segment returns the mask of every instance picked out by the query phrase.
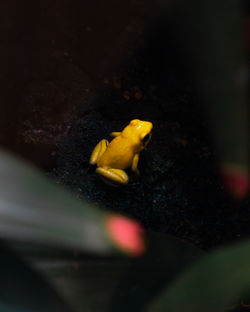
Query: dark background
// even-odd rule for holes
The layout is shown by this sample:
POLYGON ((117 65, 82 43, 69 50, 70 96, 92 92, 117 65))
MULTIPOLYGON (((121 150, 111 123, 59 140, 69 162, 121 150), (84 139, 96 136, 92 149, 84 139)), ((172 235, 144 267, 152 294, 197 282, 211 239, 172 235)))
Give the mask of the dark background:
POLYGON ((166 14, 160 14, 156 7, 147 5, 144 1, 131 0, 127 1, 62 1, 1 1, 0 6, 0 29, 1 33, 0 64, 1 99, 0 132, 1 145, 35 164, 56 180, 80 196, 110 209, 134 216, 149 230, 164 232, 189 241, 205 249, 246 237, 249 233, 250 210, 247 199, 240 204, 234 202, 225 194, 216 170, 214 151, 206 121, 190 73, 185 49, 173 33, 170 20, 166 14), (114 189, 104 184, 88 165, 88 160, 93 148, 100 139, 107 138, 110 131, 120 131, 133 117, 152 121, 154 125, 153 137, 146 151, 142 152, 139 166, 141 176, 139 180, 130 173, 130 184, 124 188, 114 189))

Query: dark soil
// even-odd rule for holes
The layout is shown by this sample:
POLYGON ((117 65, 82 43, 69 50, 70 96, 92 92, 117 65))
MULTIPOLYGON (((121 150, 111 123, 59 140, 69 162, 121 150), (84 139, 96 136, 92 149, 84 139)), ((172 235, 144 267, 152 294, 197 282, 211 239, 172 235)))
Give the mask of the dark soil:
MULTIPOLYGON (((214 167, 213 155, 205 137, 201 135, 198 123, 193 123, 189 120, 171 119, 166 120, 152 119, 146 112, 128 117, 126 121, 120 117, 125 114, 118 114, 117 118, 111 119, 102 111, 91 111, 77 120, 68 134, 60 143, 58 152, 57 167, 53 170, 53 174, 62 184, 89 201, 98 203, 104 209, 108 209, 130 215, 141 221, 146 229, 168 233, 180 238, 184 238, 204 248, 212 247, 248 234, 249 212, 246 205, 237 208, 224 193, 214 167), (141 175, 139 179, 129 172, 130 181, 128 185, 118 188, 114 188, 105 184, 96 174, 94 168, 90 167, 88 161, 93 148, 98 141, 103 138, 109 139, 108 133, 121 130, 131 118, 136 117, 152 121, 154 125, 153 137, 147 149, 141 153, 139 168, 141 175), (190 123, 190 129, 182 124, 186 122, 190 123)), ((109 101, 115 100, 112 96, 109 101)))
MULTIPOLYGON (((114 78, 107 82, 107 86, 103 90, 102 95, 97 98, 98 104, 95 109, 90 110, 77 117, 67 135, 60 141, 57 157, 57 165, 51 174, 58 180, 79 196, 93 202, 98 203, 101 207, 132 216, 141 222, 148 231, 155 231, 167 233, 179 238, 187 240, 204 249, 213 247, 245 237, 249 234, 250 211, 248 207, 248 200, 240 204, 234 202, 225 194, 216 170, 216 157, 209 136, 209 130, 206 125, 206 121, 200 109, 198 100, 195 95, 194 89, 180 63, 180 59, 172 54, 165 56, 172 61, 164 63, 167 69, 164 73, 159 68, 154 48, 163 49, 156 36, 153 41, 149 40, 150 46, 146 44, 132 55, 129 63, 117 73, 114 78), (128 171, 130 179, 128 186, 117 188, 106 185, 96 174, 94 168, 89 165, 89 157, 96 143, 103 138, 110 140, 109 133, 113 131, 120 131, 134 118, 149 120, 154 124, 153 137, 146 150, 141 153, 139 167, 141 174, 138 178, 128 171)), ((165 60, 162 55, 161 61, 165 60)))

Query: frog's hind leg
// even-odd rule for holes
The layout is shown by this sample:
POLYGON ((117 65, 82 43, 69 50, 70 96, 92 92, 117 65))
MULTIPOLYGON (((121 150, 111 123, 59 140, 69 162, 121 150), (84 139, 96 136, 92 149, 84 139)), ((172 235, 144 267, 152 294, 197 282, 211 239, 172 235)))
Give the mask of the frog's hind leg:
POLYGON ((107 140, 103 139, 96 145, 91 155, 89 163, 92 165, 95 165, 106 150, 109 144, 109 142, 107 140))
POLYGON ((106 168, 98 167, 96 170, 97 173, 102 177, 105 182, 112 185, 112 186, 116 186, 126 184, 128 183, 128 177, 125 171, 120 169, 106 168))

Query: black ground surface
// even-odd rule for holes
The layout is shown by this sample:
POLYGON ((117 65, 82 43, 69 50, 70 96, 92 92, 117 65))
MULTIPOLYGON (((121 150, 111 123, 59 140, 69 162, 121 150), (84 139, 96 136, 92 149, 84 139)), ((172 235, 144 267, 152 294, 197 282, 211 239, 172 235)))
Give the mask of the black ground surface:
POLYGON ((107 86, 103 90, 101 95, 93 99, 99 102, 95 109, 91 109, 77 117, 70 130, 60 143, 58 148, 57 163, 52 174, 60 183, 67 186, 71 190, 89 201, 98 203, 101 207, 132 216, 141 222, 146 229, 170 234, 176 237, 185 239, 205 249, 236 240, 249 234, 250 213, 247 200, 240 205, 234 202, 225 194, 216 170, 216 158, 209 136, 209 130, 206 126, 206 121, 200 110, 199 101, 196 97, 194 90, 183 69, 179 63, 180 59, 171 51, 158 59, 156 51, 162 50, 166 52, 166 48, 156 36, 152 38, 132 55, 128 64, 117 73, 113 84, 107 86), (149 120, 154 123, 153 136, 146 150, 141 153, 139 162, 140 178, 136 177, 129 171, 130 182, 127 186, 116 188, 106 185, 96 174, 94 168, 89 166, 89 157, 96 143, 103 138, 110 140, 109 133, 113 131, 120 131, 134 118, 149 120), (160 69, 159 62, 164 62, 164 66, 160 69))

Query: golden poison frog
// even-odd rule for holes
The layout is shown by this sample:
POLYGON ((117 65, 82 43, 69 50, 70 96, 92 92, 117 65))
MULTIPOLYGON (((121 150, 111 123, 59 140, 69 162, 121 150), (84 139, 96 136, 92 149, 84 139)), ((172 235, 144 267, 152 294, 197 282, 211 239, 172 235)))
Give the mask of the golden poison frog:
POLYGON ((142 121, 138 119, 134 119, 120 132, 113 132, 110 134, 114 139, 110 142, 104 139, 99 142, 94 149, 90 158, 90 165, 97 165, 96 171, 104 180, 106 182, 112 185, 120 185, 128 183, 128 176, 124 170, 130 167, 137 174, 139 174, 138 166, 139 154, 148 144, 151 138, 151 131, 153 127, 152 123, 147 121, 142 121))

